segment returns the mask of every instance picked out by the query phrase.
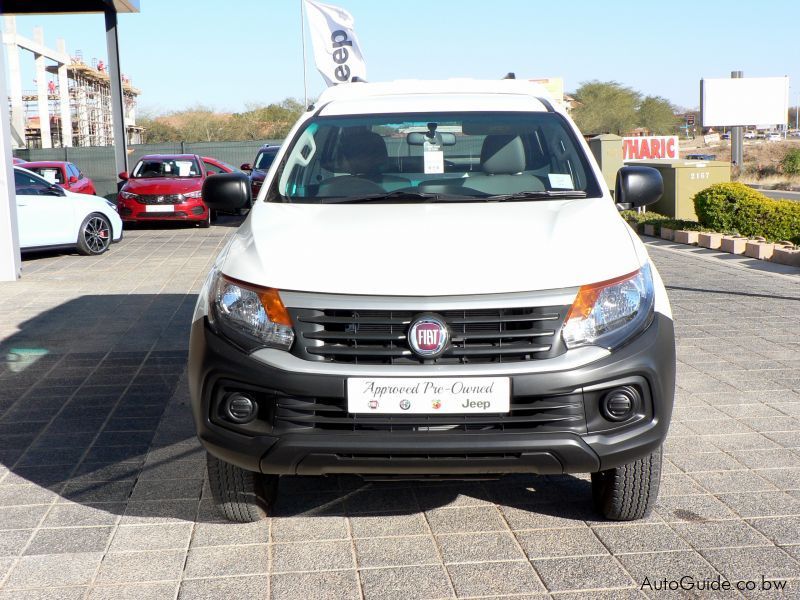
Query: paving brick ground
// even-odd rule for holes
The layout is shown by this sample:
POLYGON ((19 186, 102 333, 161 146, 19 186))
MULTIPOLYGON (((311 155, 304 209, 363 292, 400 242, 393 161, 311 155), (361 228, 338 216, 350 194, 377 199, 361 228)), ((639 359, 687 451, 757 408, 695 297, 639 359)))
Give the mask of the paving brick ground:
POLYGON ((212 259, 233 229, 224 223, 208 230, 186 229, 137 230, 99 259, 53 254, 26 259, 22 281, 0 287, 0 598, 398 598, 506 597, 535 598, 638 598, 645 577, 653 583, 684 577, 756 581, 756 591, 697 594, 704 598, 800 596, 800 273, 774 274, 651 240, 651 252, 669 288, 677 324, 679 365, 676 410, 666 449, 665 474, 658 509, 645 521, 626 525, 601 521, 591 510, 588 478, 519 476, 491 483, 365 484, 357 478, 299 478, 283 480, 277 517, 262 523, 241 526, 222 522, 213 511, 204 477, 203 454, 193 435, 184 376, 189 323, 196 293, 212 259), (763 579, 790 579, 785 595, 760 591, 763 579))

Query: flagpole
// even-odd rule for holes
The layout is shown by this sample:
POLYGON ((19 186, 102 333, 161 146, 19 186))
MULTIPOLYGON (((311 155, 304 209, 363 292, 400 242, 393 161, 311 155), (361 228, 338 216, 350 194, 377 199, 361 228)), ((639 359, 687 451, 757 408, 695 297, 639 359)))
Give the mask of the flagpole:
POLYGON ((302 43, 303 65, 303 75, 304 97, 304 107, 308 107, 307 82, 306 55, 305 38, 305 33, 304 0, 300 0, 301 16, 301 33, 302 43))

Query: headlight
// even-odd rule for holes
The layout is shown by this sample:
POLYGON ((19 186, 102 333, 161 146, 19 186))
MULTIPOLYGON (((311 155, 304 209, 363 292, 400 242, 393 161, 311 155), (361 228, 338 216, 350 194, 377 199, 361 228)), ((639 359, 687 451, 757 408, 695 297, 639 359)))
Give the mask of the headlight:
POLYGON ((564 340, 568 348, 572 348, 585 345, 595 345, 611 349, 618 347, 643 330, 651 323, 654 311, 654 286, 650 267, 648 263, 636 272, 604 282, 581 287, 564 324, 562 332, 564 340))
POLYGON ((294 337, 292 322, 284 306, 277 290, 270 288, 262 288, 237 281, 216 273, 209 289, 209 321, 214 328, 247 351, 253 351, 259 348, 270 347, 287 350, 291 347, 294 337))
POLYGON ((188 199, 196 199, 201 198, 202 192, 201 190, 196 190, 198 191, 188 192, 183 194, 184 197, 188 199))
POLYGON ((120 191, 119 193, 119 197, 123 199, 136 199, 140 196, 137 194, 125 191, 120 191))

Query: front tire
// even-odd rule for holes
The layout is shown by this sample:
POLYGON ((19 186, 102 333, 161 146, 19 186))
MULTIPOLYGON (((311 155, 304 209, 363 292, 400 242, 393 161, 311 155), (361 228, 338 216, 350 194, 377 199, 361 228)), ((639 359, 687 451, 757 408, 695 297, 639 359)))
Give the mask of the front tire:
POLYGON ((211 224, 212 218, 211 213, 211 209, 207 209, 207 213, 206 218, 201 221, 198 222, 198 226, 205 229, 209 228, 211 224))
POLYGON ((256 522, 270 515, 272 508, 277 497, 278 481, 278 475, 266 475, 249 471, 223 461, 207 452, 207 467, 210 488, 217 508, 228 520, 241 523, 256 522))
POLYGON ((657 499, 661 473, 663 448, 659 447, 656 451, 642 458, 609 470, 591 474, 593 496, 595 507, 604 517, 611 520, 626 521, 637 520, 649 515, 657 499))
POLYGON ((103 215, 99 213, 93 213, 86 217, 80 227, 77 243, 77 249, 80 254, 85 255, 99 255, 104 253, 108 248, 111 242, 112 236, 112 230, 109 220, 103 215))

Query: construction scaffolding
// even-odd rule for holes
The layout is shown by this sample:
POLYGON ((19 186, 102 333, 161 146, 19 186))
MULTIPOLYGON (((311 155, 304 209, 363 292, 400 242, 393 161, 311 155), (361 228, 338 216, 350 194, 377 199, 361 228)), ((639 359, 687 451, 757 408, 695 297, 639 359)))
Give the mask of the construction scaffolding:
MULTIPOLYGON (((4 38, 11 64, 10 75, 12 133, 16 147, 42 148, 78 146, 108 146, 114 143, 112 108, 111 81, 104 61, 93 60, 91 65, 85 63, 79 50, 74 57, 67 55, 63 40, 58 41, 58 51, 44 48, 42 31, 37 27, 34 42, 16 35, 16 27, 12 17, 6 17, 6 31, 4 38), (37 89, 23 92, 21 88, 21 70, 19 66, 19 49, 29 50, 35 54, 37 65, 37 89), (56 64, 44 66, 45 58, 56 64)), ((143 128, 136 126, 136 107, 139 90, 131 85, 130 80, 123 75, 124 120, 129 144, 141 144, 143 128)))
MULTIPOLYGON (((67 66, 68 91, 72 128, 73 146, 105 146, 113 144, 113 133, 110 78, 101 61, 95 66, 85 65, 79 55, 72 58, 72 63, 67 66)), ((123 82, 123 93, 128 144, 140 144, 142 129, 135 124, 136 99, 140 92, 125 78, 123 82)), ((47 69, 51 74, 56 72, 56 67, 51 67, 47 69)), ((50 114, 58 114, 57 107, 50 114)), ((51 131, 55 134, 56 128, 51 127, 51 131)))

